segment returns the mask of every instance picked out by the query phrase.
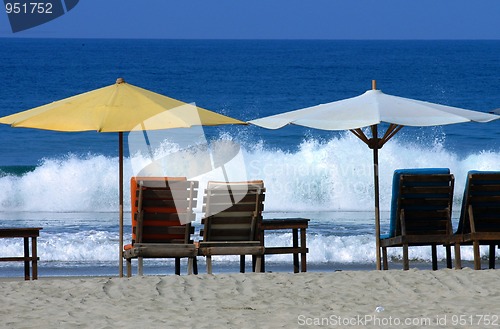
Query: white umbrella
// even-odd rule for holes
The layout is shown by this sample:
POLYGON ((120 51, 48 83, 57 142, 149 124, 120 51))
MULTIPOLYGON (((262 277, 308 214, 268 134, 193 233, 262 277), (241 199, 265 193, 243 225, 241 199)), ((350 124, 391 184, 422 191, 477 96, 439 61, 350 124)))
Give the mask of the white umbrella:
POLYGON ((290 124, 325 130, 349 130, 369 146, 373 151, 375 199, 375 224, 377 269, 381 269, 380 256, 380 222, 379 199, 378 154, 378 150, 404 126, 433 126, 469 122, 488 122, 500 118, 495 115, 411 99, 388 95, 376 89, 376 82, 372 81, 372 89, 359 96, 275 115, 249 121, 249 123, 269 129, 277 129, 290 124), (383 122, 390 124, 382 137, 378 137, 378 124, 383 122), (372 134, 371 138, 367 137, 361 128, 370 126, 372 134))

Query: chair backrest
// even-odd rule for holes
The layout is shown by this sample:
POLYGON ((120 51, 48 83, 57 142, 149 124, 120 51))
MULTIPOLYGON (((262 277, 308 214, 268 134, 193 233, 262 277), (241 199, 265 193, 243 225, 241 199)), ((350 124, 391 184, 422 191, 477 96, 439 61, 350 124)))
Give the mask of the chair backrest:
POLYGON ((461 213, 457 233, 467 234, 471 232, 470 218, 469 213, 469 206, 472 206, 472 210, 474 218, 475 232, 500 232, 500 171, 469 171, 467 177, 462 204, 461 213))
POLYGON ((198 182, 188 181, 182 177, 132 177, 131 183, 132 225, 132 243, 192 243, 191 234, 195 232, 190 223, 195 217, 193 210, 196 207, 198 182))
POLYGON ((205 216, 202 221, 204 227, 201 233, 204 242, 213 241, 260 241, 260 225, 262 221, 262 217, 265 188, 262 180, 257 181, 237 182, 209 182, 205 192, 204 203, 204 208, 205 216))
POLYGON ((402 234, 401 217, 404 212, 404 219, 405 231, 407 235, 439 235, 452 233, 451 220, 451 214, 453 197, 454 179, 447 168, 424 168, 420 169, 404 169, 395 171, 393 179, 393 189, 390 224, 390 237, 402 234))

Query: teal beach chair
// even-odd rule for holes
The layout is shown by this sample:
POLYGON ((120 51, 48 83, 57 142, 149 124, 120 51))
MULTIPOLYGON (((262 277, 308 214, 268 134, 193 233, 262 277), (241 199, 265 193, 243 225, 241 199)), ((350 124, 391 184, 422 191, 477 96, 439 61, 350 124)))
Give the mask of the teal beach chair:
POLYGON ((489 268, 495 268, 495 249, 500 243, 500 171, 469 171, 467 177, 466 185, 463 198, 460 218, 458 228, 455 236, 459 237, 455 243, 455 251, 456 267, 461 269, 460 244, 473 245, 474 255, 474 267, 476 270, 481 269, 480 245, 489 245, 489 268))
POLYGON ((446 246, 447 267, 451 268, 451 253, 450 240, 453 234, 451 217, 454 182, 454 178, 447 168, 430 168, 426 169, 402 169, 394 171, 391 207, 390 228, 388 233, 380 236, 383 260, 383 268, 388 270, 387 247, 403 247, 403 270, 409 270, 408 246, 423 246, 430 245, 432 249, 432 269, 437 271, 437 253, 436 246, 440 244, 446 246))

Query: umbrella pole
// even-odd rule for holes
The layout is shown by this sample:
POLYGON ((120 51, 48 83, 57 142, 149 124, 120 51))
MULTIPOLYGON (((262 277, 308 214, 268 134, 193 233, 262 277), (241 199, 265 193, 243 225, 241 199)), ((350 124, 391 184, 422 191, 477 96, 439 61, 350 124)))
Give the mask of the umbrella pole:
POLYGON ((379 195, 379 182, 378 159, 378 151, 379 149, 377 131, 377 127, 375 124, 372 128, 373 139, 375 142, 373 146, 373 155, 374 177, 375 201, 374 199, 375 207, 375 229, 376 251, 376 269, 381 271, 381 265, 380 242, 380 218, 379 195))
POLYGON ((379 196, 379 184, 378 161, 378 148, 373 148, 374 168, 374 177, 375 199, 375 222, 376 256, 376 266, 377 270, 381 270, 381 265, 380 242, 380 219, 379 196))
MULTIPOLYGON (((376 251, 376 269, 381 270, 380 240, 380 218, 379 195, 379 182, 378 159, 378 151, 381 146, 379 145, 378 132, 378 125, 371 125, 373 142, 371 146, 373 149, 374 175, 374 179, 375 199, 374 201, 375 205, 375 229, 376 251)), ((376 80, 372 80, 372 90, 377 90, 376 80)))
POLYGON ((123 132, 119 132, 119 277, 123 277, 123 262, 122 258, 123 244, 123 132))

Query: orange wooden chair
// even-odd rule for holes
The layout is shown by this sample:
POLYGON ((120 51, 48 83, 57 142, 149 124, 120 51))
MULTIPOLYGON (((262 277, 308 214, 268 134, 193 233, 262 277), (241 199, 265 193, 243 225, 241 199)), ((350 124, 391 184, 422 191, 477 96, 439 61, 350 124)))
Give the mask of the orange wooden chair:
POLYGON ((196 207, 198 182, 189 181, 184 178, 158 177, 132 177, 131 182, 132 229, 132 243, 124 247, 123 256, 127 262, 127 275, 131 277, 131 262, 132 258, 138 258, 138 275, 143 275, 143 258, 175 258, 175 274, 180 275, 180 258, 188 258, 188 273, 197 273, 196 259, 197 249, 191 237, 194 232, 191 222, 196 218, 192 209, 196 207))

